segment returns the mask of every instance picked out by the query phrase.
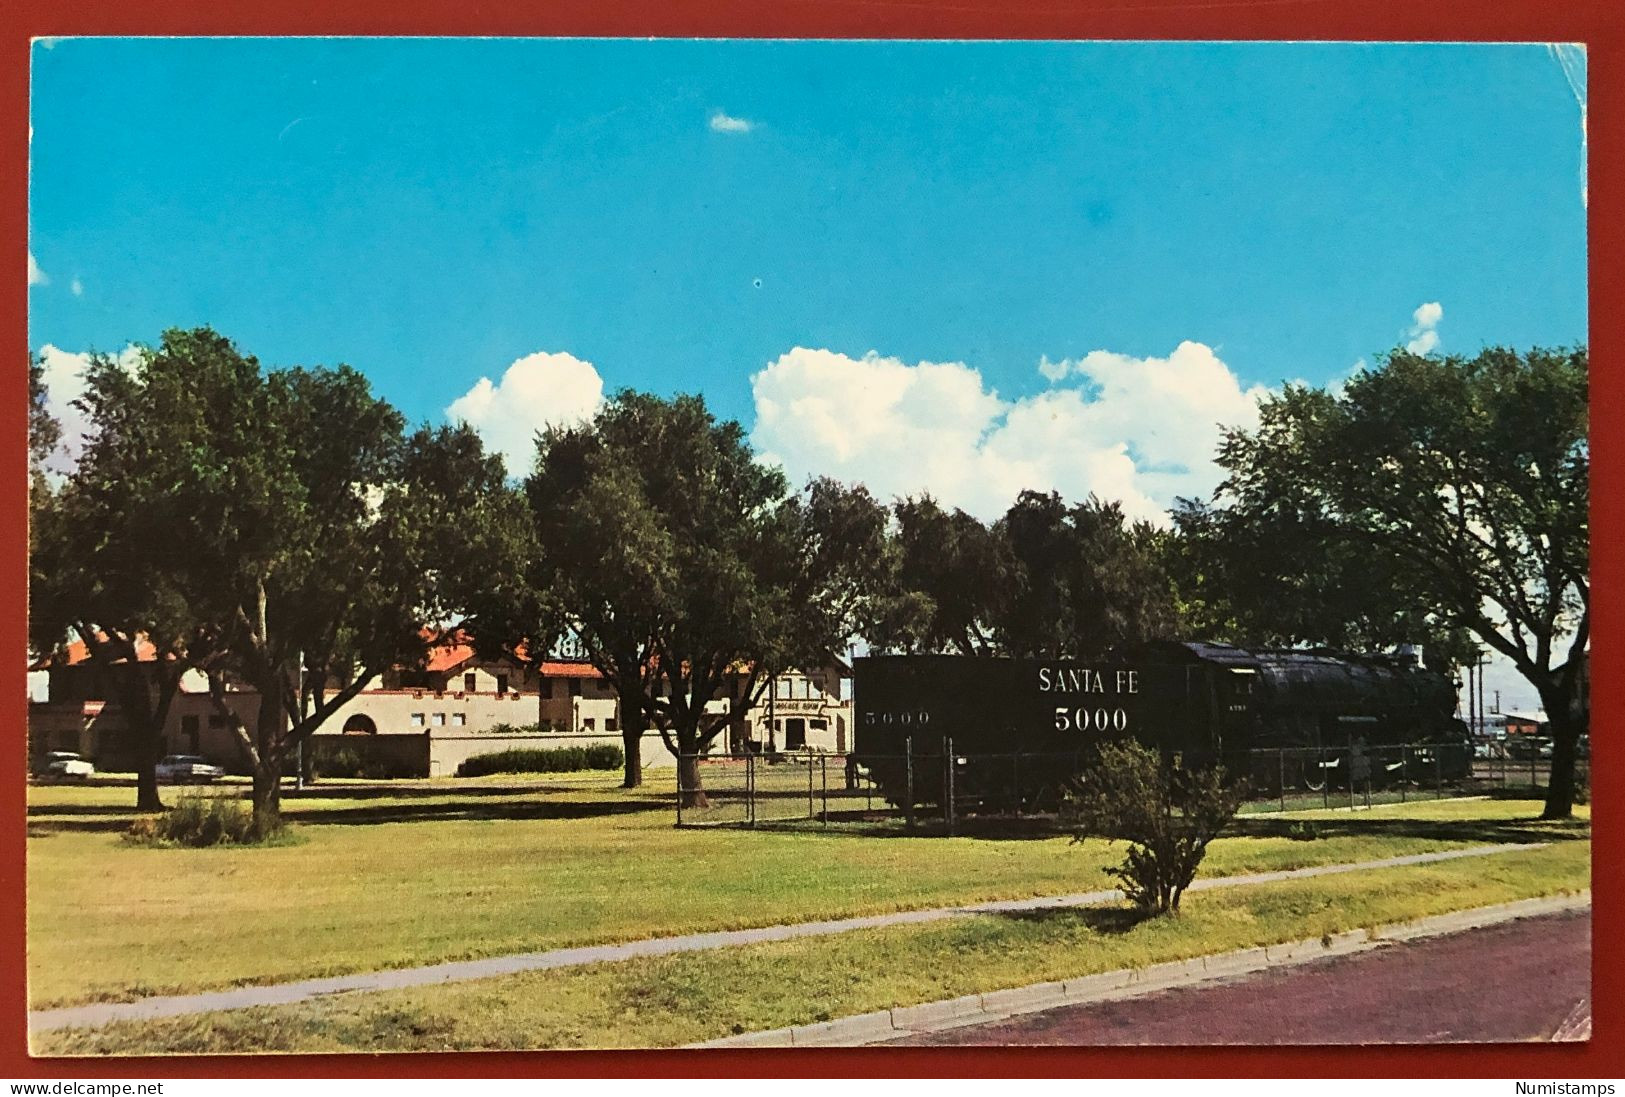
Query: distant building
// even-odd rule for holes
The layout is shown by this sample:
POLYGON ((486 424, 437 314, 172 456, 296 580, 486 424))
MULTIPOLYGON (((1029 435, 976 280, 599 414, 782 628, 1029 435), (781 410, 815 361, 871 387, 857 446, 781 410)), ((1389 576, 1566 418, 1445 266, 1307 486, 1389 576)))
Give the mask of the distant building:
POLYGON ((813 750, 823 752, 844 753, 852 748, 852 702, 843 698, 842 682, 851 676, 850 666, 833 656, 823 666, 808 670, 790 669, 771 681, 756 704, 729 728, 729 748, 733 753, 813 750))
MULTIPOLYGON (((516 660, 482 658, 464 636, 449 634, 433 643, 422 666, 393 668, 335 711, 305 745, 314 760, 332 759, 344 751, 368 773, 393 776, 452 775, 469 757, 517 748, 544 749, 598 745, 622 746, 619 703, 610 683, 590 663, 549 659, 536 668, 516 660)), ((124 717, 82 643, 74 643, 59 657, 36 665, 48 675, 48 700, 29 704, 29 742, 34 757, 53 750, 72 750, 92 759, 100 770, 122 771, 134 768, 124 717)), ((843 751, 850 746, 851 704, 840 700, 840 680, 850 672, 837 660, 815 672, 786 672, 756 707, 720 735, 713 752, 754 749, 843 751)), ((235 772, 248 772, 251 760, 230 719, 210 697, 202 674, 186 674, 167 714, 163 752, 198 754, 235 772)), ((227 708, 251 729, 258 710, 258 691, 227 685, 227 708)), ((646 731, 641 757, 646 768, 676 765, 657 729, 646 731)), ((145 643, 138 646, 138 661, 156 667, 156 652, 145 643)), ((728 711, 727 700, 708 706, 717 715, 728 711)))

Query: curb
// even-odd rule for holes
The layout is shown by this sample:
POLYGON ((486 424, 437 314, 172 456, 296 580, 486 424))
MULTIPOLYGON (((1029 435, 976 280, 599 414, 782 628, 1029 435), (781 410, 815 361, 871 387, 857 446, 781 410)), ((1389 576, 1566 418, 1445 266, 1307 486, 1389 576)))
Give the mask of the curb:
MULTIPOLYGON (((1292 967, 1415 939, 1451 934, 1524 918, 1591 906, 1590 889, 1581 892, 1523 900, 1331 935, 1054 981, 873 1012, 817 1023, 736 1035, 689 1045, 694 1048, 861 1046, 914 1035, 991 1022, 1063 1006, 1084 1005, 1232 978, 1274 968, 1292 967)), ((1578 1031, 1582 1024, 1577 1017, 1570 1029, 1578 1031)), ((1576 1039, 1572 1032, 1557 1038, 1576 1039)), ((1583 1025, 1589 1030, 1589 1010, 1583 1025)))

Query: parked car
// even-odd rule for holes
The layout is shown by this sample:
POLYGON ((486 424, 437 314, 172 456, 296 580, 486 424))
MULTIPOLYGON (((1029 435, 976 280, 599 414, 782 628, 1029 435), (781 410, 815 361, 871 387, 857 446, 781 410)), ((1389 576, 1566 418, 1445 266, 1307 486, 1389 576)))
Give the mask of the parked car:
POLYGON ((208 763, 203 757, 194 755, 169 755, 158 762, 155 768, 157 781, 179 783, 209 782, 224 775, 224 768, 208 763))
POLYGON ((1509 737, 1507 745, 1507 755, 1512 759, 1525 761, 1539 759, 1547 759, 1552 756, 1553 748, 1551 741, 1523 735, 1509 737))
POLYGON ((44 758, 43 775, 53 777, 83 779, 93 776, 95 772, 93 763, 74 752, 57 751, 48 753, 44 758))

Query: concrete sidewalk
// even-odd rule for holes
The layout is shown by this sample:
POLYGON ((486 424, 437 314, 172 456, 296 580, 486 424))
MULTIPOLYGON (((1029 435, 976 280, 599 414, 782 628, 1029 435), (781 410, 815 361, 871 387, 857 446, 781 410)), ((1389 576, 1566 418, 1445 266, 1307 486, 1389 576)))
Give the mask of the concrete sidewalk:
MULTIPOLYGON (((38 1032, 228 1010, 291 1004, 340 993, 377 991, 472 980, 512 974, 850 932, 856 930, 925 923, 970 915, 1098 905, 1123 899, 1122 891, 1112 889, 1069 895, 902 912, 872 916, 656 938, 621 943, 561 949, 317 979, 174 996, 157 996, 124 1003, 101 1003, 29 1012, 29 1031, 38 1032)), ((1281 881, 1435 862, 1540 848, 1547 843, 1506 843, 1369 861, 1200 880, 1188 890, 1257 885, 1281 881)))

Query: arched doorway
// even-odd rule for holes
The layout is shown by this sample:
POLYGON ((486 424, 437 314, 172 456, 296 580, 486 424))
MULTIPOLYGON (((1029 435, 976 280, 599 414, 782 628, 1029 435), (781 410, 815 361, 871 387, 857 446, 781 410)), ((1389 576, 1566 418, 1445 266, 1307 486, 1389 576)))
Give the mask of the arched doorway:
POLYGON ((342 734, 359 734, 372 735, 377 733, 376 724, 372 719, 364 714, 357 713, 349 717, 345 722, 342 729, 342 734))

